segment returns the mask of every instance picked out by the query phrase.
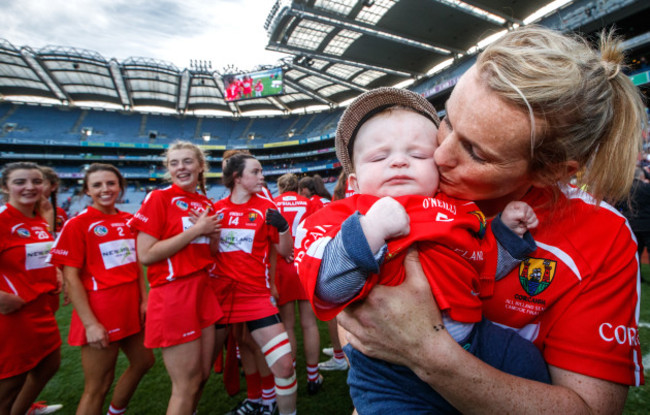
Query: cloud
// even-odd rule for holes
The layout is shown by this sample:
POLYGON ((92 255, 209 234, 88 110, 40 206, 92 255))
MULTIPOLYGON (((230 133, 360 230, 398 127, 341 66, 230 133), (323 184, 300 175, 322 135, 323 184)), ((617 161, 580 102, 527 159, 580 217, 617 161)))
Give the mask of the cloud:
POLYGON ((212 60, 214 70, 233 64, 244 70, 250 69, 257 64, 273 64, 283 55, 263 50, 268 40, 263 28, 264 22, 271 7, 271 2, 255 0, 184 0, 47 0, 21 0, 0 3, 0 27, 4 27, 0 35, 16 46, 29 46, 37 50, 47 45, 67 46, 86 49, 99 53, 106 59, 117 58, 120 62, 131 56, 151 58, 171 62, 180 68, 188 67, 190 59, 212 60))

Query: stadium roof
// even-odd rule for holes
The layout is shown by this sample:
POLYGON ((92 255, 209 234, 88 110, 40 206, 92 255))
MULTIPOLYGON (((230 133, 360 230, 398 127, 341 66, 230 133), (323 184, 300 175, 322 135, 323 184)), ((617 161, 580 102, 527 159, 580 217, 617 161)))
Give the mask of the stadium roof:
POLYGON ((278 64, 284 68, 285 93, 280 96, 250 99, 233 103, 224 101, 224 85, 219 72, 200 64, 192 68, 182 70, 171 64, 146 58, 130 58, 121 62, 106 59, 99 54, 88 50, 50 46, 37 50, 26 47, 19 48, 0 38, 0 96, 29 96, 47 99, 67 105, 79 105, 83 102, 96 102, 127 110, 144 107, 157 107, 178 113, 212 110, 235 116, 254 114, 257 110, 273 110, 286 113, 310 107, 335 108, 367 90, 378 86, 406 84, 430 77, 443 67, 476 52, 478 42, 491 35, 528 22, 526 18, 547 4, 548 0, 299 0, 290 1, 280 0, 275 3, 269 13, 265 26, 269 36, 268 49, 290 54, 278 64))

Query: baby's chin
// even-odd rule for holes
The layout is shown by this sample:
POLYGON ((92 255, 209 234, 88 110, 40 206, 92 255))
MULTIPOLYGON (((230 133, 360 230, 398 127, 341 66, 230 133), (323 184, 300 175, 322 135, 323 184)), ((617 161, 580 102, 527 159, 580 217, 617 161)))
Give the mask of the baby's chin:
POLYGON ((404 196, 409 196, 409 195, 413 196, 420 195, 418 196, 432 197, 437 193, 437 189, 432 192, 428 191, 421 190, 419 191, 415 190, 403 189, 391 189, 388 191, 381 192, 375 196, 382 197, 390 197, 394 198, 404 196))

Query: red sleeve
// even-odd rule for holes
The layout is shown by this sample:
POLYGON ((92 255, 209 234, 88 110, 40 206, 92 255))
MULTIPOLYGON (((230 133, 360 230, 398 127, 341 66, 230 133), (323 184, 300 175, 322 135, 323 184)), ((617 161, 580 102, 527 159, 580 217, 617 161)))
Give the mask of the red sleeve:
POLYGON ((86 235, 83 227, 88 225, 82 220, 83 216, 78 216, 66 222, 63 228, 50 252, 51 256, 51 263, 58 266, 64 265, 82 269, 86 259, 86 235))
POLYGON ((164 226, 163 225, 166 218, 166 210, 164 204, 163 190, 154 190, 144 200, 143 204, 130 220, 129 225, 134 231, 143 232, 154 237, 159 240, 163 239, 164 226))
POLYGON ((546 339, 544 349, 544 357, 547 363, 571 371, 624 384, 639 384, 639 378, 643 378, 638 332, 637 308, 640 301, 640 287, 638 283, 638 263, 635 244, 630 236, 630 232, 624 224, 608 246, 599 245, 601 241, 592 241, 606 257, 594 275, 583 283, 583 287, 562 312, 562 317, 555 322, 546 339), (638 379, 632 380, 631 373, 638 379))

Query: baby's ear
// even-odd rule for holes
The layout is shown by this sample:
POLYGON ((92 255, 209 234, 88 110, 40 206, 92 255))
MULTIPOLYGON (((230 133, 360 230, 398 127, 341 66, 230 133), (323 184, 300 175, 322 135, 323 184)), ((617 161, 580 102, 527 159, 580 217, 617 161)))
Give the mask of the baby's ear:
POLYGON ((349 183, 351 187, 354 191, 356 193, 361 193, 358 184, 358 179, 355 173, 350 173, 348 177, 349 183))

